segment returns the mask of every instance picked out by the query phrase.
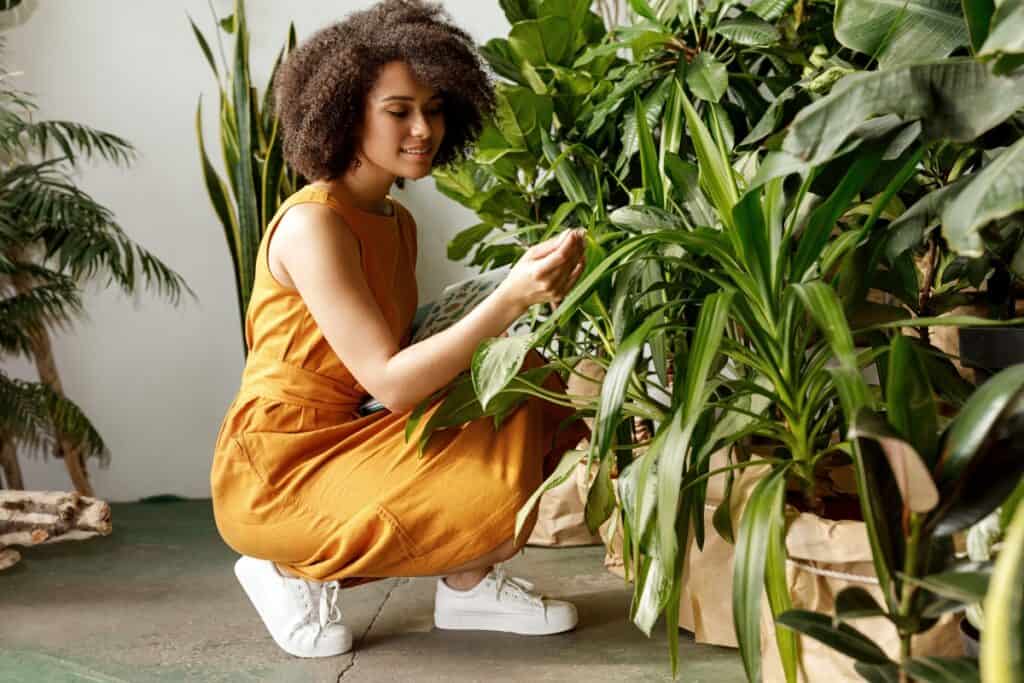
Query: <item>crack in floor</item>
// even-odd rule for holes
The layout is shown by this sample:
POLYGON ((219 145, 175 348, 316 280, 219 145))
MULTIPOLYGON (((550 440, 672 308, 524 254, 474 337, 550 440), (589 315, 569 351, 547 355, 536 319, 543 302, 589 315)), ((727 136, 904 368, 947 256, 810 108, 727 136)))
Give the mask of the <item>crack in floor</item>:
POLYGON ((363 633, 353 645, 353 653, 351 661, 340 673, 337 680, 341 683, 342 679, 353 669, 357 661, 359 655, 360 647, 370 632, 377 619, 380 615, 391 596, 397 588, 410 582, 410 578, 399 578, 387 592, 363 633))

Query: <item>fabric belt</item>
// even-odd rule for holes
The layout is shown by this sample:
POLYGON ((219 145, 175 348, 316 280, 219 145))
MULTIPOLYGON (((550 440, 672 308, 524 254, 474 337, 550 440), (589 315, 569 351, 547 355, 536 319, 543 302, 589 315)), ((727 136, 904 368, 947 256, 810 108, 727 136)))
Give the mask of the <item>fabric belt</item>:
POLYGON ((356 413, 367 395, 337 379, 329 377, 271 358, 250 353, 242 378, 241 392, 273 399, 286 403, 307 407, 356 413))

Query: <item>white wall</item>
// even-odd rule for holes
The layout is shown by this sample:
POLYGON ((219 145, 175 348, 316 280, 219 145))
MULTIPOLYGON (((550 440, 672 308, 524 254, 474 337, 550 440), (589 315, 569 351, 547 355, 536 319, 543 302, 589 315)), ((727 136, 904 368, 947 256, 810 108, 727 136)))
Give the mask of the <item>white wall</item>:
MULTIPOLYGON (((212 22, 206 0, 42 0, 26 22, 3 33, 8 45, 3 60, 10 70, 24 72, 15 85, 37 94, 40 117, 70 119, 121 135, 137 146, 138 160, 128 171, 99 164, 80 173, 80 186, 113 211, 126 233, 182 275, 199 297, 175 308, 149 292, 130 298, 100 285, 89 288, 85 300, 88 318, 55 339, 55 353, 67 393, 83 407, 108 444, 113 459, 106 470, 88 463, 97 495, 116 502, 162 493, 207 498, 212 446, 223 414, 238 387, 243 361, 231 266, 222 231, 211 209, 200 174, 193 121, 197 98, 201 92, 211 114, 217 101, 214 81, 189 28, 186 12, 211 36, 212 22)), ((445 244, 456 231, 476 222, 472 214, 439 194, 428 178, 395 193, 416 217, 420 231, 418 276, 422 302, 437 294, 444 284, 466 276, 470 271, 446 260, 445 244)), ((248 0, 254 79, 264 84, 273 59, 285 36, 289 20, 295 20, 300 39, 351 11, 372 5, 369 0, 278 2, 274 0, 248 0)), ((508 32, 507 22, 495 1, 445 0, 447 11, 479 42, 508 32)), ((20 458, 28 489, 70 489, 62 461, 22 452, 20 458)), ((35 379, 27 363, 5 359, 2 367, 12 375, 35 379)), ((213 0, 219 16, 231 12, 232 0, 213 0)), ((207 117, 208 140, 216 131, 214 119, 207 117)))

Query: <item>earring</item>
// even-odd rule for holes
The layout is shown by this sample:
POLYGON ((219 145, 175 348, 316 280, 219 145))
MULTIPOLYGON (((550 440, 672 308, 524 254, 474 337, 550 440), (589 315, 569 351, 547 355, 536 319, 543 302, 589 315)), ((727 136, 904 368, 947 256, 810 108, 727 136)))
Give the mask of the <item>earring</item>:
POLYGON ((358 157, 354 157, 352 163, 353 168, 359 169, 358 168, 362 166, 361 162, 358 157))

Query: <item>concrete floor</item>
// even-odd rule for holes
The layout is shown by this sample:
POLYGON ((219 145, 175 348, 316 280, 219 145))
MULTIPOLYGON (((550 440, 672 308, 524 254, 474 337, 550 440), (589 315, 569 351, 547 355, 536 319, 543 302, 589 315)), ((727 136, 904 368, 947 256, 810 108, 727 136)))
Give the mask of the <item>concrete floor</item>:
MULTIPOLYGON (((233 552, 221 543, 214 526, 209 500, 113 505, 114 532, 110 537, 26 549, 22 563, 0 574, 0 683, 196 681, 374 682, 393 681, 671 681, 665 630, 660 623, 649 640, 627 621, 630 588, 602 567, 603 548, 548 549, 530 548, 508 564, 511 573, 533 580, 546 594, 571 599, 579 607, 580 625, 573 633, 535 638, 493 633, 437 631, 432 626, 433 579, 391 579, 344 591, 341 603, 345 619, 357 635, 352 653, 324 660, 303 660, 290 657, 276 648, 232 574, 233 552)), ((682 634, 680 681, 726 683, 745 680, 736 651, 695 644, 686 633, 682 634)))

